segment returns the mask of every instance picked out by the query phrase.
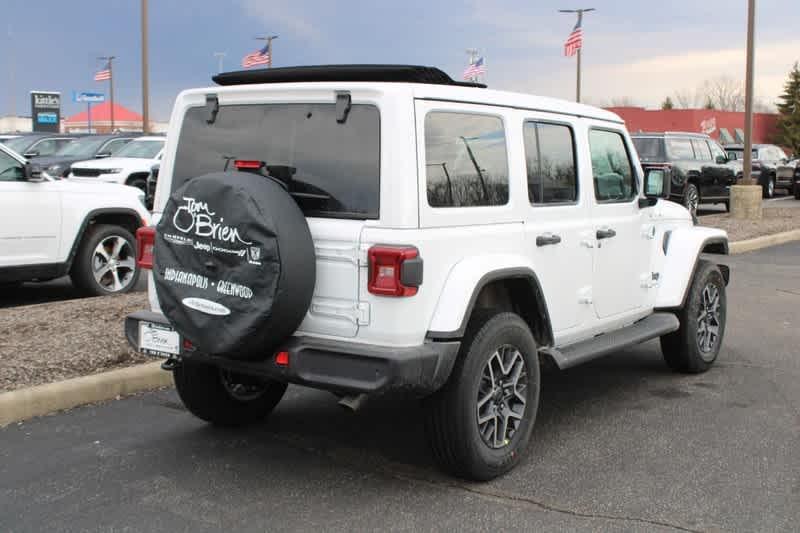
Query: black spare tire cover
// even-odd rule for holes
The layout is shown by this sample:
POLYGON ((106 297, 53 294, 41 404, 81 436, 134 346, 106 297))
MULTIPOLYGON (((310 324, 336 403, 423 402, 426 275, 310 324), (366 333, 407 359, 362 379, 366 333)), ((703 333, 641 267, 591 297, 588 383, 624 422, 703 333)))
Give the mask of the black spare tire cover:
POLYGON ((240 359, 262 359, 297 329, 309 307, 315 284, 315 255, 313 243, 305 217, 291 196, 279 183, 260 175, 242 172, 219 172, 193 178, 174 192, 168 201, 156 231, 153 270, 158 300, 164 314, 172 325, 202 353, 240 359))

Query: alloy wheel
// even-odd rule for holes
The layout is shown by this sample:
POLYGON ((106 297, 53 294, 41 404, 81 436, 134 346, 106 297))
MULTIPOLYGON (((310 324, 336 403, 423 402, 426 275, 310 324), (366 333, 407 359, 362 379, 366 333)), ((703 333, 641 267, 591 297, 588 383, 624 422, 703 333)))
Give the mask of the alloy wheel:
POLYGON ((689 210, 692 215, 696 214, 699 204, 699 196, 697 191, 694 187, 690 187, 687 193, 686 201, 685 201, 687 209, 689 210))
POLYGON ((719 289, 713 283, 708 283, 704 288, 701 294, 700 308, 698 313, 697 324, 697 344, 702 357, 705 361, 713 360, 715 349, 719 341, 720 319, 720 310, 721 306, 719 289))
POLYGON ((123 237, 116 235, 110 235, 101 240, 94 251, 91 262, 93 275, 97 283, 108 292, 118 292, 124 290, 132 282, 136 269, 134 250, 131 244, 123 237))
POLYGON ((476 400, 476 418, 479 432, 485 444, 494 449, 503 448, 509 444, 522 423, 527 401, 528 376, 524 359, 519 349, 511 345, 503 345, 494 352, 484 366, 476 400))

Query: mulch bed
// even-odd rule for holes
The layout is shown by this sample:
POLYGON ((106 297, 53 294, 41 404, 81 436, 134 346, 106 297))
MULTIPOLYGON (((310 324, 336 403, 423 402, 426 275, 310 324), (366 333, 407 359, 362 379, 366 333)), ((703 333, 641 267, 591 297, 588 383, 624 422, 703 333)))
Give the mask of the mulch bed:
MULTIPOLYGON (((745 240, 753 238, 793 230, 800 229, 800 208, 781 208, 765 207, 763 211, 763 218, 759 220, 749 220, 733 219, 729 214, 711 215, 699 217, 699 225, 727 230, 730 242, 745 240)), ((796 201, 792 199, 787 201, 796 201)))
POLYGON ((0 392, 42 384, 146 362, 151 360, 129 349, 123 331, 124 317, 131 312, 148 307, 146 292, 125 295, 82 299, 18 307, 0 310, 0 392))

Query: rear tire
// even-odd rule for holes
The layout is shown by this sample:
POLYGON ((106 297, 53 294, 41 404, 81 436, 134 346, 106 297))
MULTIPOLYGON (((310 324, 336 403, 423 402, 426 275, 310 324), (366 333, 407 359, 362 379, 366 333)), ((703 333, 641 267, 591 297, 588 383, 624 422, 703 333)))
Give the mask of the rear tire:
POLYGON ((683 373, 701 373, 707 371, 715 362, 723 341, 726 321, 726 300, 725 283, 719 268, 714 264, 704 260, 700 260, 695 274, 690 286, 685 305, 677 314, 680 321, 680 328, 675 332, 662 336, 660 340, 662 353, 665 361, 672 370, 683 373))
POLYGON ((800 200, 800 184, 798 184, 796 183, 793 187, 793 191, 794 197, 796 200, 800 200))
POLYGON ((537 347, 528 325, 518 315, 511 313, 489 314, 480 312, 471 319, 456 364, 446 385, 426 400, 426 432, 434 457, 442 469, 458 477, 479 481, 490 480, 511 470, 520 460, 527 447, 533 428, 539 400, 540 372, 537 347))
POLYGON ((173 370, 173 377, 177 391, 185 407, 195 416, 214 425, 229 427, 243 426, 263 420, 273 411, 283 396, 287 388, 286 383, 240 375, 220 369, 212 365, 188 361, 184 361, 173 370))
POLYGON ((775 185, 775 177, 771 175, 767 177, 767 181, 763 185, 763 192, 762 197, 768 199, 774 197, 775 185))
POLYGON ((136 285, 141 271, 136 264, 136 240, 128 230, 120 226, 98 224, 89 227, 83 237, 70 271, 70 276, 74 285, 86 293, 97 296, 126 293, 133 289, 136 285))

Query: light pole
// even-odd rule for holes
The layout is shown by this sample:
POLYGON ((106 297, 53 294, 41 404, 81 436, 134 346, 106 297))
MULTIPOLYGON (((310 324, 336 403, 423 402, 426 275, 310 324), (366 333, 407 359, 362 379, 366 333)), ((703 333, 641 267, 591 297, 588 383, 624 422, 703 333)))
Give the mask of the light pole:
POLYGON ((215 52, 214 51, 213 56, 217 58, 218 62, 218 73, 220 73, 223 71, 224 59, 226 57, 226 53, 224 52, 215 52))
POLYGON ((145 134, 149 133, 149 79, 148 56, 148 9, 147 0, 141 0, 141 65, 142 71, 141 75, 142 85, 142 105, 143 131, 145 134))
POLYGON ((269 36, 261 37, 256 37, 256 41, 257 40, 267 41, 267 49, 269 53, 269 59, 268 68, 272 68, 273 58, 273 50, 272 41, 278 38, 278 35, 273 35, 269 36))
POLYGON ((737 219, 761 219, 763 215, 762 194, 762 188, 752 178, 752 144, 754 65, 755 11, 756 7, 755 0, 748 0, 747 36, 746 51, 745 102, 745 124, 744 157, 741 183, 731 187, 730 194, 731 216, 737 219))
MULTIPOLYGON (((581 62, 582 40, 582 35, 581 37, 581 45, 577 50, 577 64, 576 87, 576 102, 581 102, 581 62)), ((582 33, 582 22, 583 14, 588 12, 595 11, 595 8, 583 8, 579 9, 563 9, 558 11, 561 13, 577 13, 577 23, 575 28, 580 30, 582 33)))

